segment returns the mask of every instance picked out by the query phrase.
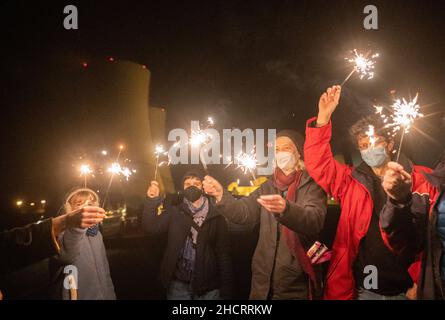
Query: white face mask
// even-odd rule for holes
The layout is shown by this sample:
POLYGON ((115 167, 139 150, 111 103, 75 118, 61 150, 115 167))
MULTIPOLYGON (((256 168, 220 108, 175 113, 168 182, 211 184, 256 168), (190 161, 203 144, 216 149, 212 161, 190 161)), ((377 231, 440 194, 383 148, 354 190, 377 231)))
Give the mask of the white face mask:
POLYGON ((294 154, 290 152, 284 151, 280 151, 275 154, 275 165, 283 171, 288 171, 294 169, 295 169, 297 160, 294 154))

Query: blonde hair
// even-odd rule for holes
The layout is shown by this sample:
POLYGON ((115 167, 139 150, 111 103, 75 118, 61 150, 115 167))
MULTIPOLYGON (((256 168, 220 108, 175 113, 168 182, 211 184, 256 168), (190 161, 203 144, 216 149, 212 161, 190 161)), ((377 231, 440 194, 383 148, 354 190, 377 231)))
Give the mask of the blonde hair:
POLYGON ((87 198, 92 196, 93 198, 94 203, 97 204, 99 203, 99 197, 96 192, 88 188, 79 188, 72 191, 72 192, 67 195, 65 202, 65 212, 69 212, 73 211, 73 207, 71 202, 74 198, 74 197, 78 196, 87 198))
POLYGON ((305 166, 304 162, 301 158, 297 160, 296 169, 299 170, 304 171, 306 169, 305 166))

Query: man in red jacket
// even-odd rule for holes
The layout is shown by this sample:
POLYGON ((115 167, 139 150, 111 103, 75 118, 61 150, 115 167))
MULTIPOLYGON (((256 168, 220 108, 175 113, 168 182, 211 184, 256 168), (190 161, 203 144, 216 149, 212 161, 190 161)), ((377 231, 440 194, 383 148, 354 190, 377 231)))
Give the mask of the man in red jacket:
MULTIPOLYGON (((390 161, 394 145, 379 117, 369 117, 362 119, 350 128, 350 132, 360 151, 363 161, 359 166, 355 168, 335 162, 330 146, 332 125, 330 119, 339 102, 341 90, 341 86, 333 86, 323 93, 319 101, 319 117, 310 119, 307 123, 304 153, 306 168, 314 180, 329 194, 341 203, 341 213, 332 250, 332 256, 326 279, 325 299, 352 299, 385 300, 406 299, 406 291, 414 285, 407 270, 416 258, 410 255, 396 255, 386 247, 379 227, 379 214, 388 198, 380 182, 390 161), (374 140, 367 133, 371 124, 375 128, 374 140)), ((412 177, 414 190, 424 180, 419 172, 422 168, 414 165, 403 156, 400 161, 412 177)))

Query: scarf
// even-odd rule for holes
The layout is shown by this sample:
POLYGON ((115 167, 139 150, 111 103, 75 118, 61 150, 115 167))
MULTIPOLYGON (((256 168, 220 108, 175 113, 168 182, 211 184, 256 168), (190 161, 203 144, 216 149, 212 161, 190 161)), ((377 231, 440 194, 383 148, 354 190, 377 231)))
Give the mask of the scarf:
POLYGON ((97 224, 92 226, 88 228, 87 227, 86 235, 92 237, 96 236, 98 234, 99 228, 97 224))
MULTIPOLYGON (((293 231, 285 226, 280 224, 282 233, 286 240, 286 242, 291 254, 298 260, 303 270, 309 277, 309 299, 312 300, 312 291, 317 284, 317 279, 312 264, 305 251, 297 234, 293 231)), ((287 200, 291 202, 295 202, 297 198, 297 189, 301 180, 302 174, 302 170, 295 171, 287 176, 283 172, 280 168, 276 168, 273 178, 273 184, 279 191, 284 192, 287 200)))
MULTIPOLYGON (((178 279, 186 282, 190 282, 192 278, 196 256, 196 247, 197 243, 198 231, 192 226, 190 232, 186 239, 185 243, 181 251, 177 266, 176 277, 178 279)), ((192 202, 191 202, 184 198, 184 203, 189 211, 184 214, 191 214, 194 222, 200 227, 201 227, 207 216, 209 209, 209 205, 207 197, 202 197, 203 201, 202 205, 198 208, 194 206, 192 202)))

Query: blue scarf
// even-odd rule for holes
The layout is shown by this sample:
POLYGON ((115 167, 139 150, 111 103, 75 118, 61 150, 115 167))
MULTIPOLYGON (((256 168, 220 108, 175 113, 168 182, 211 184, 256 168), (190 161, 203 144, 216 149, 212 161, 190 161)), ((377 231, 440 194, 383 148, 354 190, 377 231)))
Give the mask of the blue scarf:
MULTIPOLYGON (((176 274, 176 278, 186 282, 190 282, 192 278, 196 256, 196 248, 198 233, 198 231, 192 226, 189 234, 186 239, 185 243, 182 249, 178 260, 176 274)), ((207 198, 203 196, 203 202, 201 206, 197 208, 192 205, 194 204, 184 198, 184 202, 187 206, 192 216, 195 223, 201 226, 206 218, 209 210, 209 206, 207 198)))

